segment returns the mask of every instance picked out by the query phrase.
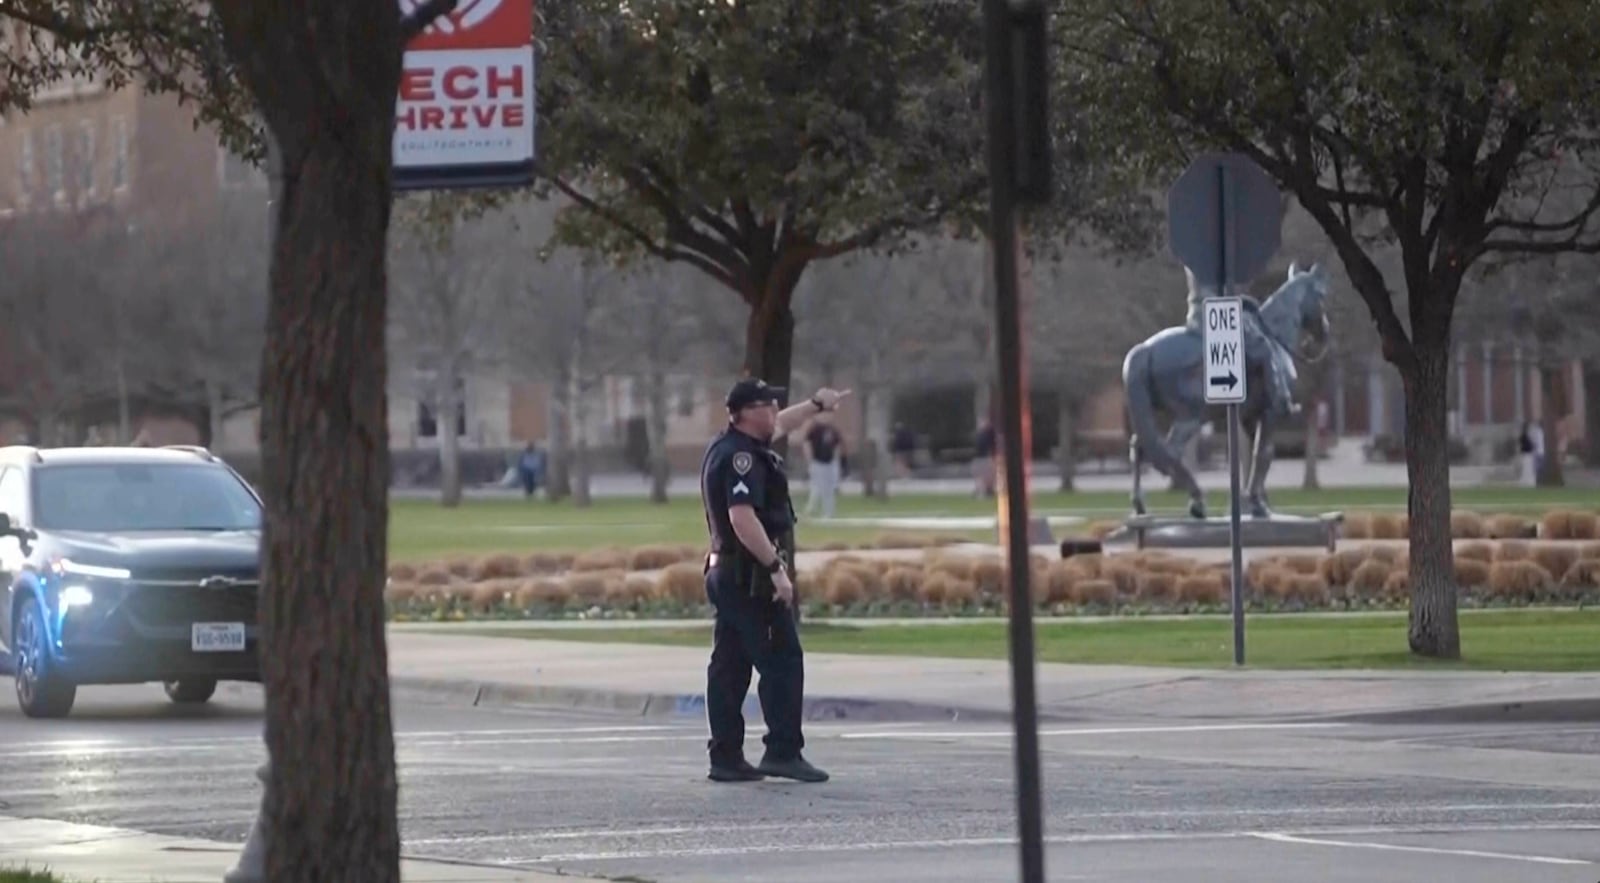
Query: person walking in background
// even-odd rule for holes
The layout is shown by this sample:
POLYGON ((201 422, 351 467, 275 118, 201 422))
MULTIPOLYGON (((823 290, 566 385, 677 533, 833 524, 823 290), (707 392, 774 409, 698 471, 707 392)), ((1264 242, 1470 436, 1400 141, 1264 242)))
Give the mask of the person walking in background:
POLYGON ((1522 485, 1532 487, 1536 485, 1544 454, 1544 440, 1542 428, 1536 421, 1524 421, 1519 438, 1519 450, 1522 466, 1519 477, 1522 485))
POLYGON ((545 460, 543 452, 538 450, 534 443, 529 442, 519 456, 516 468, 526 499, 534 496, 541 482, 545 460))
POLYGON ((843 435, 833 423, 833 413, 824 410, 814 418, 803 442, 808 464, 809 493, 805 511, 808 516, 814 513, 820 505, 823 518, 834 517, 836 497, 842 474, 842 461, 845 454, 843 435))
POLYGON ((996 433, 991 422, 985 419, 979 426, 974 439, 975 452, 972 462, 972 471, 974 482, 974 495, 984 497, 994 497, 996 489, 996 464, 995 460, 996 442, 996 433))

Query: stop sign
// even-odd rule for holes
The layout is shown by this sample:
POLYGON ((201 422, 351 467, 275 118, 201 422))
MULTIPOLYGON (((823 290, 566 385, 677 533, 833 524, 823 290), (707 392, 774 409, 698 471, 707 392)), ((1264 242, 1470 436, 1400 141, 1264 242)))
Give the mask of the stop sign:
POLYGON ((1196 158, 1171 187, 1168 194, 1169 250, 1195 275, 1198 285, 1221 289, 1224 283, 1235 284, 1245 283, 1262 271, 1281 245, 1282 204, 1280 194, 1272 179, 1247 156, 1228 153, 1209 153, 1196 158))

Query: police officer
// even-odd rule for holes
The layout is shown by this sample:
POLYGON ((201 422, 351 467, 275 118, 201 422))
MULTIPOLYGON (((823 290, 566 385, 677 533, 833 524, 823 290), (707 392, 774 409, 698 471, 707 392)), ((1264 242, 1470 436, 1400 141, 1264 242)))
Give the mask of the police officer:
POLYGON ((711 547, 706 573, 706 593, 715 610, 713 648, 709 664, 706 703, 709 726, 710 780, 721 782, 755 781, 770 775, 807 782, 825 782, 829 776, 802 757, 803 656, 793 608, 794 590, 777 543, 796 521, 783 462, 770 444, 821 411, 832 411, 846 392, 823 388, 807 402, 778 410, 785 389, 748 377, 733 385, 725 400, 730 423, 708 446, 701 469, 701 490, 711 547), (754 670, 760 672, 758 695, 768 730, 761 764, 753 767, 743 755, 744 723, 742 708, 754 670))

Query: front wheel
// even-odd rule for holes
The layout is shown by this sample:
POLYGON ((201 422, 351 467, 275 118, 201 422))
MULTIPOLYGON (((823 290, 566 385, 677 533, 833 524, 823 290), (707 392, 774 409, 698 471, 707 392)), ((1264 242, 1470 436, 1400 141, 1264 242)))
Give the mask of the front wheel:
POLYGON ((22 603, 17 625, 13 664, 16 693, 20 708, 27 716, 35 718, 54 718, 67 716, 75 701, 76 685, 54 672, 53 661, 49 652, 49 635, 43 610, 37 598, 30 597, 22 603))
POLYGON ((199 704, 207 702, 213 695, 218 685, 215 679, 194 678, 163 682, 165 691, 172 701, 181 704, 199 704))

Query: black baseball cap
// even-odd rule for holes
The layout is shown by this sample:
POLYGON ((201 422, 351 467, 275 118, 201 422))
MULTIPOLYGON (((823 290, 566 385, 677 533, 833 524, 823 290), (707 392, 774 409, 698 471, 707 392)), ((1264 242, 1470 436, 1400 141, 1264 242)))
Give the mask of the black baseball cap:
POLYGON ((730 412, 735 412, 754 404, 770 402, 780 402, 787 392, 787 388, 769 385, 763 380, 751 377, 739 380, 730 390, 726 398, 726 406, 730 412))

